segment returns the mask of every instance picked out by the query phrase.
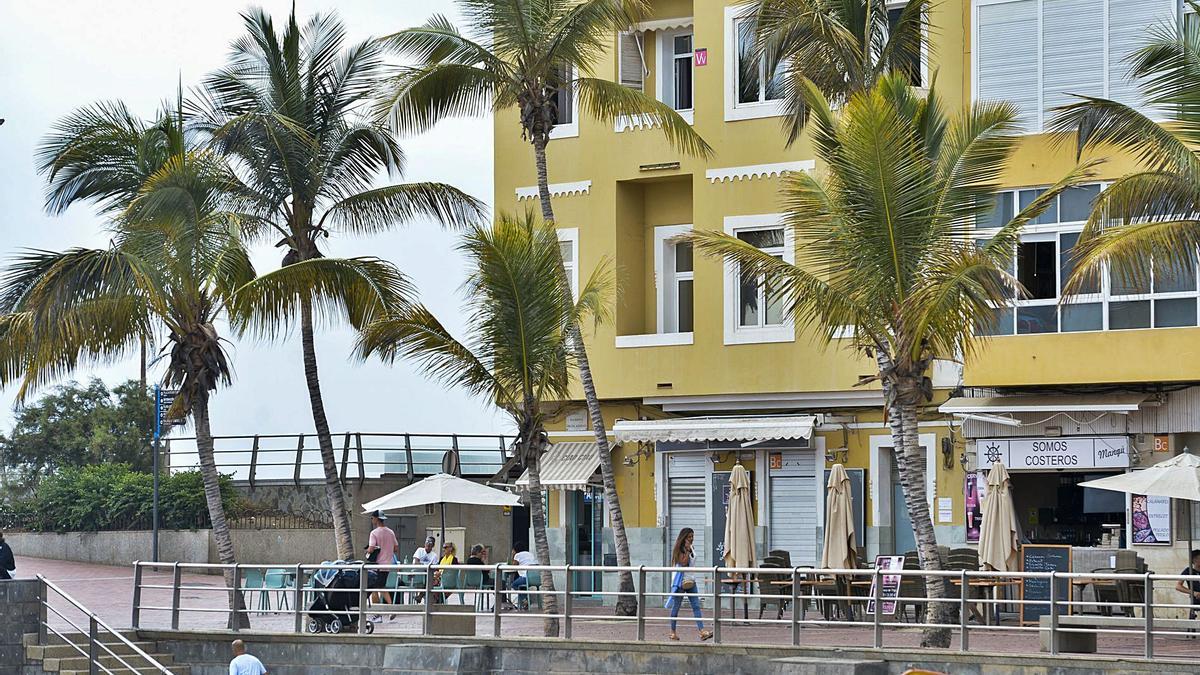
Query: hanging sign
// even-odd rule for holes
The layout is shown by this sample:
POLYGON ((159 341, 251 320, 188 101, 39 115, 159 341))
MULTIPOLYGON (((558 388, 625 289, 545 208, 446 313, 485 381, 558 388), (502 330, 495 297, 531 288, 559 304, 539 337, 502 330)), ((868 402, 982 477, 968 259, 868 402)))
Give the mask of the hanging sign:
POLYGON ((706 48, 699 48, 694 50, 694 63, 695 67, 703 67, 707 65, 708 57, 706 48))
POLYGON ((976 450, 980 468, 986 470, 997 462, 1002 462, 1009 470, 1020 471, 1029 470, 1034 471, 1087 469, 1100 468, 1124 468, 1130 466, 1129 439, 1125 436, 1109 436, 1105 437, 1062 437, 1007 439, 978 439, 976 450))
POLYGON ((1135 494, 1131 494, 1132 544, 1171 544, 1171 498, 1154 495, 1150 496, 1135 494))

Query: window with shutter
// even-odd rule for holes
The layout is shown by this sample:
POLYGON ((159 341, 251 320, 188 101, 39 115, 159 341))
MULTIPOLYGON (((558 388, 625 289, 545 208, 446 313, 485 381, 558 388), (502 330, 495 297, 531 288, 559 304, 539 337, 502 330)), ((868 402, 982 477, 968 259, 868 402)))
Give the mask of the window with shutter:
POLYGON ((1043 52, 1042 105, 1044 112, 1044 123, 1052 117, 1054 108, 1079 101, 1072 94, 1100 97, 1104 96, 1105 75, 1103 66, 1105 19, 1103 12, 1097 10, 1098 0, 1046 0, 1043 4, 1042 48, 1043 52))
POLYGON ((1039 128, 1038 107, 1038 0, 1021 0, 1017 2, 982 5, 977 8, 977 22, 978 26, 976 98, 982 100, 1011 102, 1019 108, 1022 127, 1028 131, 1035 131, 1039 128))
POLYGON ((1175 0, 1108 0, 1109 29, 1108 34, 1108 98, 1139 108, 1148 113, 1142 105, 1142 99, 1135 83, 1129 76, 1129 55, 1144 46, 1148 36, 1147 29, 1173 17, 1176 10, 1175 0))
POLYGON ((644 91, 644 78, 648 74, 644 62, 644 34, 639 32, 619 33, 619 80, 621 85, 640 91, 644 91))

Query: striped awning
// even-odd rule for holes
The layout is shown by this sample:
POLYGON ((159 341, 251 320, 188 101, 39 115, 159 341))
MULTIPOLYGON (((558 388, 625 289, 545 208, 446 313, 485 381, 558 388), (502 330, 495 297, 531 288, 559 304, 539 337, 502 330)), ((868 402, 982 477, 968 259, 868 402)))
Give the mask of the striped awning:
POLYGON ((752 441, 807 439, 811 437, 817 419, 811 415, 787 416, 676 418, 653 420, 618 420, 614 425, 614 434, 619 441, 658 442, 752 441))
MULTIPOLYGON (((590 480, 599 468, 599 457, 597 444, 593 442, 560 442, 552 445, 542 456, 540 462, 540 481, 543 489, 558 490, 585 490, 590 480)), ((523 490, 529 490, 529 474, 527 469, 516 482, 517 487, 523 490)))

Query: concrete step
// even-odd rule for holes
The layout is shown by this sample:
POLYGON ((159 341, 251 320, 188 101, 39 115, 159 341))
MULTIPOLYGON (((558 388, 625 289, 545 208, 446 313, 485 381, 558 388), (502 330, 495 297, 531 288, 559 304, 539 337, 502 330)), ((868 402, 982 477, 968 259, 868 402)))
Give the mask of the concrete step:
MULTIPOLYGON (((32 645, 25 648, 26 658, 37 661, 41 661, 50 658, 67 658, 78 655, 78 651, 73 646, 65 644, 55 645, 32 645)), ((124 643, 105 642, 106 647, 114 653, 123 655, 135 653, 133 649, 124 643)), ((136 647, 147 653, 153 652, 156 648, 156 644, 152 642, 133 642, 136 647)), ((85 641, 77 644, 86 650, 86 638, 85 641)))
POLYGON ((783 675, 888 675, 888 666, 886 662, 878 660, 840 659, 815 659, 811 657, 790 657, 771 660, 776 667, 774 672, 783 675))
MULTIPOLYGON (((66 638, 77 644, 88 641, 87 634, 75 632, 59 631, 64 637, 52 633, 47 633, 47 639, 43 642, 39 641, 37 633, 23 634, 22 643, 24 647, 35 646, 46 646, 67 644, 66 638)), ((134 641, 138 639, 136 631, 130 630, 120 630, 115 631, 127 640, 134 641)), ((107 644, 118 641, 109 633, 105 632, 100 635, 101 642, 107 644)))
MULTIPOLYGON (((49 672, 62 672, 74 670, 87 670, 89 665, 89 659, 82 656, 73 656, 65 658, 50 658, 42 661, 42 668, 49 672)), ((149 664, 142 656, 121 656, 132 668, 144 669, 148 672, 160 672, 149 664)), ((102 665, 114 670, 128 671, 128 669, 116 656, 99 656, 98 662, 102 665)), ((174 662, 173 654, 150 654, 150 656, 163 665, 170 668, 174 662)))
MULTIPOLYGON (((169 669, 173 675, 190 675, 191 671, 189 666, 170 666, 169 669)), ((86 669, 74 670, 59 671, 60 675, 90 675, 90 671, 86 669)), ((150 669, 138 668, 135 675, 162 675, 157 669, 150 669)), ((121 670, 119 671, 113 670, 122 675, 126 675, 132 672, 128 670, 121 670)))

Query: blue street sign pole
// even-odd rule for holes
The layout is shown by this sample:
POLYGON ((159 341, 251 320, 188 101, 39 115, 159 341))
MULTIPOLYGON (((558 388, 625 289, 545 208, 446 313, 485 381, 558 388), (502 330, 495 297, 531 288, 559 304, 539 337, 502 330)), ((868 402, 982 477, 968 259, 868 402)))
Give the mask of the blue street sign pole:
POLYGON ((159 562, 159 441, 161 434, 161 397, 162 393, 159 385, 154 386, 154 425, 152 451, 153 490, 152 517, 152 562, 159 562))

